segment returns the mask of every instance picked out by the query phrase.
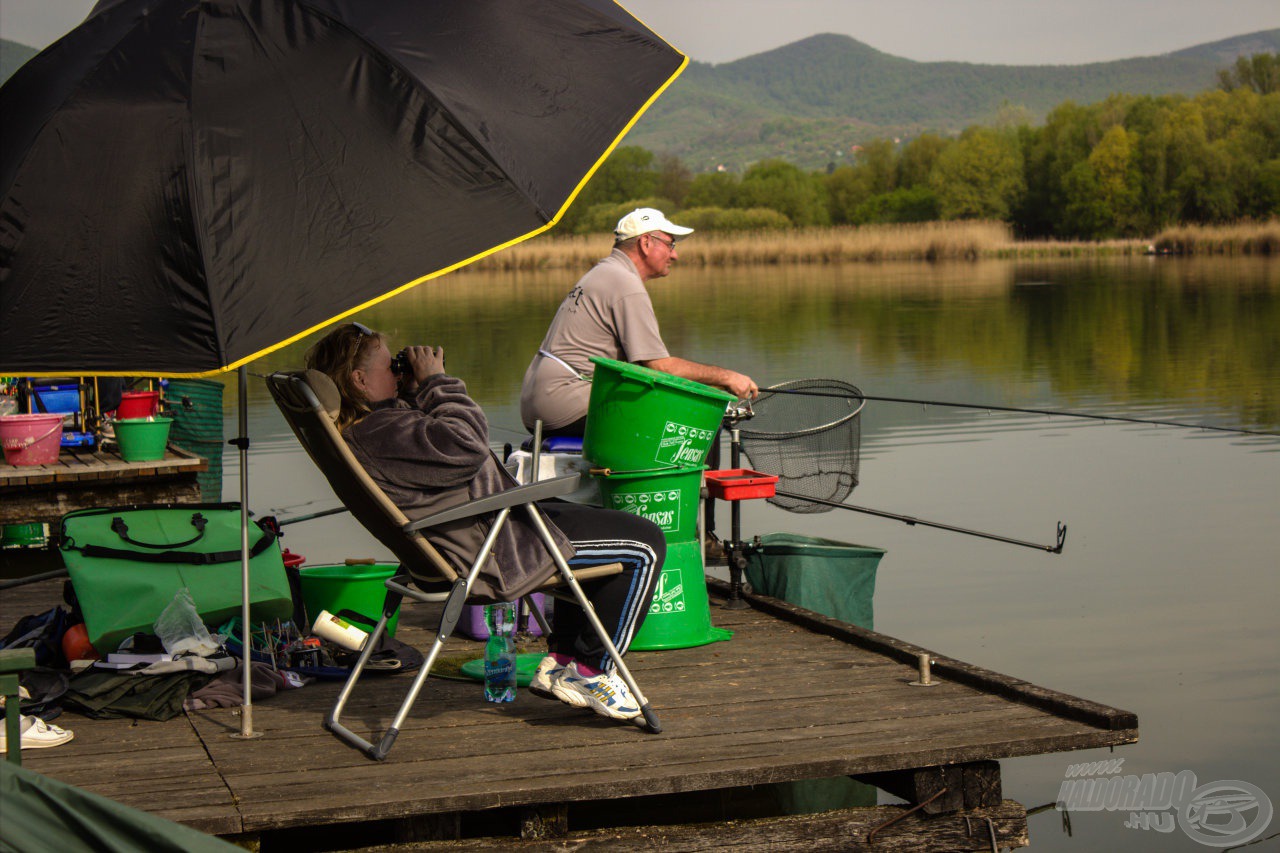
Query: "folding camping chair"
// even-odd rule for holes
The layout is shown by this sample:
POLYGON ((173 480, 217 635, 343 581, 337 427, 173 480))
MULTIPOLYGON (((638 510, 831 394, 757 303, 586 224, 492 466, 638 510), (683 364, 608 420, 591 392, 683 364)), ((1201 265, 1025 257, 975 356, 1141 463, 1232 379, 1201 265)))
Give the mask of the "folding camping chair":
MULTIPOLYGON (((639 702, 646 730, 656 733, 661 730, 659 722, 578 582, 621 572, 621 564, 571 569, 555 544, 545 519, 533 502, 572 493, 578 486, 579 476, 573 475, 537 482, 459 505, 411 523, 361 467, 334 425, 341 396, 328 376, 315 370, 274 372, 267 380, 269 390, 296 436, 352 515, 397 556, 401 570, 385 583, 387 593, 381 618, 368 640, 325 722, 325 728, 378 761, 386 758, 438 655, 455 628, 476 577, 513 508, 523 510, 554 559, 559 572, 535 592, 565 585, 584 613, 617 665, 618 673, 639 702), (406 596, 420 602, 445 601, 433 644, 391 724, 376 745, 343 726, 339 718, 389 620, 406 596), (431 531, 435 526, 483 514, 493 514, 491 530, 465 575, 460 576, 429 541, 431 531)), ((528 605, 546 635, 550 632, 538 607, 528 605)))

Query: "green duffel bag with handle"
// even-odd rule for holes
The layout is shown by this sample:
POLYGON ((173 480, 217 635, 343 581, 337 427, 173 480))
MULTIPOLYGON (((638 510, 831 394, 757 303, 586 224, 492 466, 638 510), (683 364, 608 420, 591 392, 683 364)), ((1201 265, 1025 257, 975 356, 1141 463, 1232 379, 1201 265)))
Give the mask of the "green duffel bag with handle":
MULTIPOLYGON (((89 509, 72 512, 62 518, 60 548, 93 647, 103 655, 117 650, 121 641, 137 632, 153 633, 155 621, 181 589, 188 589, 202 620, 212 629, 241 613, 241 515, 239 503, 213 504, 172 504, 89 509)), ((250 568, 250 617, 253 622, 291 619, 294 606, 276 534, 251 521, 249 528, 250 568)))

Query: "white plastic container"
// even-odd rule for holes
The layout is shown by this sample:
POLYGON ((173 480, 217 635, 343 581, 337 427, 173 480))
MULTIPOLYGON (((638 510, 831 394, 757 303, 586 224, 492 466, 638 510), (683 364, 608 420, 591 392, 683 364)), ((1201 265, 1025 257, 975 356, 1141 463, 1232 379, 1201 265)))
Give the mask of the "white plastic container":
POLYGON ((370 634, 360 628, 330 613, 323 609, 313 622, 312 631, 317 637, 353 651, 361 651, 370 634))

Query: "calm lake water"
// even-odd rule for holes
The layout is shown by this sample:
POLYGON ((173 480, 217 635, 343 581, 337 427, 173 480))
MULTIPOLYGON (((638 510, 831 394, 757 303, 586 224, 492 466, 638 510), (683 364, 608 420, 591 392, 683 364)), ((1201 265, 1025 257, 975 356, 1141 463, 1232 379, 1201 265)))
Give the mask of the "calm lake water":
MULTIPOLYGON (((1192 771, 1200 784, 1233 779, 1259 786, 1280 807, 1280 678, 1276 667, 1280 644, 1280 438, 870 401, 863 414, 861 480, 849 503, 1050 544, 1059 520, 1070 526, 1061 556, 844 511, 799 516, 753 501, 743 508, 744 535, 786 531, 885 548, 875 602, 877 630, 947 655, 1138 714, 1141 741, 1129 747, 1003 761, 1005 794, 1029 807, 1054 802, 1070 763, 1123 757, 1123 774, 1192 771)), ((665 338, 673 353, 746 371, 762 386, 800 377, 843 378, 870 395, 1083 411, 1280 432, 1280 261, 1151 258, 1113 260, 856 265, 828 268, 680 269, 651 288, 665 338)), ((521 376, 573 274, 468 274, 421 286, 357 317, 400 343, 443 344, 449 364, 490 414, 494 444, 522 439, 517 403, 521 376)), ((251 507, 289 519, 336 503, 274 409, 260 380, 250 385, 251 507)), ((1125 828, 1127 811, 1076 812, 1067 838, 1058 812, 1048 811, 1029 820, 1035 850, 1205 850, 1179 829, 1168 834, 1125 828)), ((342 516, 286 527, 285 545, 316 563, 386 552, 342 516)), ((254 374, 299 364, 309 339, 254 363, 254 374)), ((238 460, 227 457, 224 498, 236 499, 238 460)), ((226 392, 228 430, 234 428, 234 378, 226 392)), ((722 508, 718 531, 729 531, 728 511, 722 508)))

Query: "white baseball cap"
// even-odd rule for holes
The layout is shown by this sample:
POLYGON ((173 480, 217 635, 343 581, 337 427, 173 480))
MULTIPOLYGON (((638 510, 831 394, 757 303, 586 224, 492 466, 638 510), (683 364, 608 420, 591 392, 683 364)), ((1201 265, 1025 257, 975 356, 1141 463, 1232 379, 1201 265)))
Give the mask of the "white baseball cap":
POLYGON ((639 208, 624 216, 618 223, 615 229, 615 237, 619 240, 624 240, 655 231, 659 231, 675 236, 683 236, 693 233, 693 229, 677 225, 669 221, 661 211, 651 208, 639 208))

